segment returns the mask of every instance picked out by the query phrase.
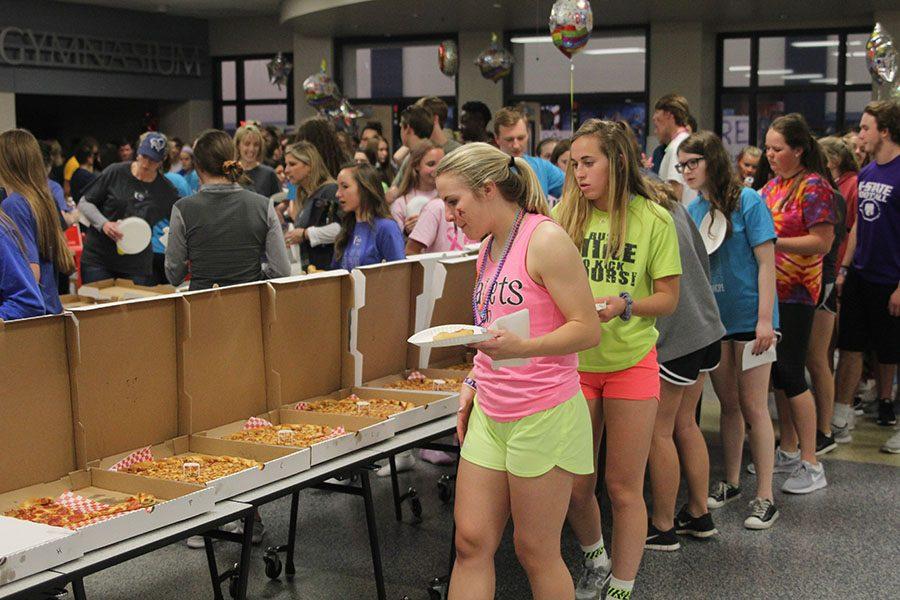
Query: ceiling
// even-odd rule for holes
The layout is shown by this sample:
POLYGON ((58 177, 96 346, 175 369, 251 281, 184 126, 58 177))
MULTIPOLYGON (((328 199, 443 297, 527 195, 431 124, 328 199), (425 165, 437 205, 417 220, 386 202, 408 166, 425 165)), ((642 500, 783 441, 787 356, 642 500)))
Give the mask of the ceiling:
MULTIPOLYGON (((221 18, 248 15, 265 15, 280 16, 281 21, 300 33, 319 36, 373 36, 465 31, 545 29, 552 0, 58 0, 58 1, 209 18, 221 18)), ((897 0, 592 0, 595 26, 631 24, 666 21, 700 21, 748 26, 756 22, 784 21, 787 27, 792 19, 807 21, 818 18, 827 18, 832 20, 870 18, 874 11, 897 10, 897 0)))

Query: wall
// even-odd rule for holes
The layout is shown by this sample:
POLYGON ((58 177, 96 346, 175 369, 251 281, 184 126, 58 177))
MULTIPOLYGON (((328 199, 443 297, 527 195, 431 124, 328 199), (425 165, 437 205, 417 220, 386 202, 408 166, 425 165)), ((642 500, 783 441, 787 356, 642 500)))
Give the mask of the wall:
MULTIPOLYGON (((479 100, 487 104, 493 114, 503 107, 503 81, 496 83, 482 77, 478 68, 474 66, 474 61, 490 41, 492 32, 488 31, 478 32, 460 31, 458 39, 459 62, 460 66, 458 77, 458 103, 459 107, 471 100, 479 100)), ((498 36, 502 39, 503 31, 497 31, 498 36)))
POLYGON ((209 99, 212 87, 208 59, 206 55, 208 44, 208 28, 205 20, 63 3, 43 0, 0 0, 0 14, 4 14, 3 25, 64 34, 77 34, 117 39, 176 42, 201 48, 202 58, 201 77, 161 76, 55 68, 51 69, 0 64, 0 91, 31 94, 66 95, 119 98, 149 98, 173 100, 209 99))
POLYGON ((259 17, 222 18, 209 20, 209 51, 211 56, 222 56, 252 54, 265 54, 281 52, 290 52, 293 47, 293 34, 290 28, 281 25, 277 16, 263 16, 259 17))
POLYGON ((213 127, 213 104, 211 100, 193 100, 184 102, 162 104, 159 109, 159 130, 170 136, 176 136, 185 141, 193 140, 204 130, 213 127))
POLYGON ((333 76, 333 67, 331 63, 333 55, 333 42, 332 38, 309 37, 296 34, 293 37, 294 76, 294 115, 295 123, 300 123, 303 119, 317 115, 316 111, 306 103, 302 87, 303 81, 309 76, 319 71, 323 59, 327 59, 326 72, 329 76, 333 76))

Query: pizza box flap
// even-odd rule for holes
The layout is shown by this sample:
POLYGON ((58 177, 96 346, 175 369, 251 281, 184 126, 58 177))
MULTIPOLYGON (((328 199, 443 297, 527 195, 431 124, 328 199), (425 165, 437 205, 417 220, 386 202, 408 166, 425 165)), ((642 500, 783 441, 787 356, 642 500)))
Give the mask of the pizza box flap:
POLYGON ((414 291, 412 282, 414 271, 422 272, 417 261, 402 261, 368 266, 356 269, 351 274, 354 286, 354 304, 350 318, 350 354, 354 357, 352 377, 345 370, 344 387, 361 385, 365 381, 401 372, 406 368, 408 339, 413 333, 415 309, 414 291))
MULTIPOLYGON (((333 271, 327 273, 273 280, 269 281, 263 297, 264 336, 269 408, 276 409, 282 405, 330 392, 341 387, 344 373, 352 373, 352 357, 348 351, 349 327, 349 316, 352 305, 352 283, 348 271, 333 271)), ((245 419, 262 411, 244 413, 238 417, 245 419)))
POLYGON ((83 285, 78 289, 78 295, 99 299, 112 299, 121 300, 159 295, 172 294, 177 292, 175 287, 168 285, 147 286, 139 285, 128 279, 107 279, 83 285))
MULTIPOLYGON (((462 257, 441 260, 435 268, 431 284, 434 290, 433 301, 429 309, 428 318, 417 324, 416 331, 441 325, 454 324, 473 324, 472 303, 472 294, 476 276, 476 266, 477 256, 470 255, 462 257)), ((420 349, 410 344, 409 368, 424 368, 437 364, 448 364, 464 362, 468 349, 463 346, 453 346, 441 348, 420 349)))
POLYGON ((75 428, 77 465, 84 467, 90 462, 135 448, 155 444, 176 436, 178 432, 178 401, 176 357, 176 296, 158 296, 134 301, 109 303, 74 309, 67 323, 67 333, 75 428))
POLYGON ((3 417, 0 424, 0 494, 64 476, 76 468, 73 415, 66 344, 66 324, 69 318, 63 315, 50 316, 6 322, 0 321, 0 381, 5 382, 2 397, 3 417))
MULTIPOLYGON (((262 324, 262 308, 261 297, 268 289, 265 281, 188 293, 179 296, 178 325, 178 381, 181 411, 179 432, 189 434, 214 428, 220 425, 265 412, 267 408, 267 389, 262 324)), ((298 341, 297 348, 315 348, 315 341, 305 346, 298 341)), ((140 447, 134 443, 131 448, 140 447)))

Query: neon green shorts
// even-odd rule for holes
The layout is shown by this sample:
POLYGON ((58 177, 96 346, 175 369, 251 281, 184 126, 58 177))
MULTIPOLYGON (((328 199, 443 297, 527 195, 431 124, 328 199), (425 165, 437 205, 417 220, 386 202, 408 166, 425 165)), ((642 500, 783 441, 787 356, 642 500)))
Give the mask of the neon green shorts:
POLYGON ((585 398, 580 391, 576 396, 554 407, 511 422, 499 422, 490 418, 481 410, 476 398, 461 451, 462 458, 476 465, 493 470, 505 471, 519 477, 537 477, 546 473, 556 466, 574 474, 591 474, 594 470, 592 432, 591 420, 585 398))

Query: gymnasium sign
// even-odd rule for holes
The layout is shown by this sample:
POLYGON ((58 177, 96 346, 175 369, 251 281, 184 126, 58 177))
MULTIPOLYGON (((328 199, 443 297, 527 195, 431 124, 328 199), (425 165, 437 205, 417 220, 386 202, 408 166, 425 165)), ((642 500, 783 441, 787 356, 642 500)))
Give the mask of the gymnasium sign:
POLYGON ((124 40, 38 31, 10 26, 0 29, 0 63, 16 66, 22 66, 119 72, 171 76, 201 77, 201 48, 168 42, 124 40))

